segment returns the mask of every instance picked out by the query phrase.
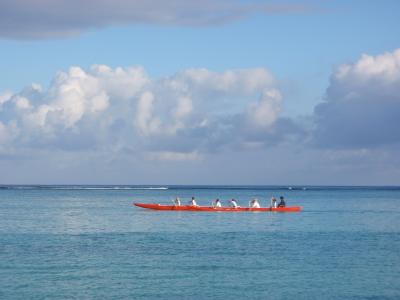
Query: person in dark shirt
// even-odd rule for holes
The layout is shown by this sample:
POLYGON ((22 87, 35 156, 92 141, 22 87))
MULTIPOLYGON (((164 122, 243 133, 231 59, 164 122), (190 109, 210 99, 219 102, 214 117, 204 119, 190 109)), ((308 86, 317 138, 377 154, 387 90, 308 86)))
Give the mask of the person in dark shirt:
POLYGON ((285 201, 283 196, 280 197, 280 203, 279 201, 278 207, 285 207, 286 205, 285 201))

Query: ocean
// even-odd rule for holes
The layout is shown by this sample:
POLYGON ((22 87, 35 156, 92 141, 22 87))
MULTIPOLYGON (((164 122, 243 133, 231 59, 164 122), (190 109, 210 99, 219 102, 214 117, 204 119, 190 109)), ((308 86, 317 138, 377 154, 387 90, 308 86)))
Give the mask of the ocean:
POLYGON ((400 187, 232 186, 4 186, 0 187, 0 299, 267 299, 400 299, 400 187), (217 197, 224 201, 235 197, 243 207, 252 197, 258 198, 263 206, 269 206, 270 196, 285 196, 288 205, 301 205, 304 211, 298 213, 245 212, 237 213, 177 212, 151 211, 132 206, 132 202, 159 203, 169 204, 178 195, 184 203, 194 195, 200 205, 207 205, 217 197))

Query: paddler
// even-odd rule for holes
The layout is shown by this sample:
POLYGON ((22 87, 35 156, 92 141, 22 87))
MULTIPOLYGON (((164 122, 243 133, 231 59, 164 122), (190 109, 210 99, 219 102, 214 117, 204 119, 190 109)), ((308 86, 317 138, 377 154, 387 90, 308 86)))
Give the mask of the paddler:
POLYGON ((251 200, 250 203, 250 208, 260 208, 260 203, 259 205, 258 199, 255 198, 251 200))
POLYGON ((195 197, 192 197, 190 201, 189 200, 189 205, 192 206, 198 206, 196 202, 195 197))
POLYGON ((180 206, 181 204, 180 198, 179 197, 176 197, 175 201, 174 199, 174 205, 176 206, 180 206))
POLYGON ((285 201, 283 196, 280 196, 280 201, 278 205, 278 207, 285 207, 286 205, 285 201))
POLYGON ((222 207, 221 202, 219 198, 217 198, 213 203, 213 207, 222 207))
POLYGON ((271 206, 272 208, 276 208, 277 206, 277 201, 275 197, 272 197, 271 200, 271 206))
POLYGON ((237 201, 236 200, 232 198, 230 201, 230 203, 233 208, 237 208, 240 207, 237 203, 237 201))

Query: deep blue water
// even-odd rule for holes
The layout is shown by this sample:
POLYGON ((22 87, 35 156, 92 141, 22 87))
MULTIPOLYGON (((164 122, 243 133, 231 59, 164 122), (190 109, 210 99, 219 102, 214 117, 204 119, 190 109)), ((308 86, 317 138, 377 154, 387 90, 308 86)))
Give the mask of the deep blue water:
POLYGON ((172 186, 167 189, 144 189, 134 186, 0 186, 0 299, 7 299, 282 299, 400 299, 400 187, 294 187, 290 190, 286 187, 192 187, 172 186), (168 203, 177 195, 186 201, 194 195, 200 204, 209 204, 212 199, 218 197, 225 200, 234 197, 244 206, 250 198, 257 197, 265 205, 272 195, 285 195, 289 205, 302 205, 302 213, 228 213, 164 212, 150 211, 131 206, 133 201, 168 203))

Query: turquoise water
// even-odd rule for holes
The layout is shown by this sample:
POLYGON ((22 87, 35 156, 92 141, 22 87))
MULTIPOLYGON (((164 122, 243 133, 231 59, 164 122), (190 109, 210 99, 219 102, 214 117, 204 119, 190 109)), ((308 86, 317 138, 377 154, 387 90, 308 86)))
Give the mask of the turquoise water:
POLYGON ((158 190, 135 187, 65 187, 4 187, 0 188, 0 299, 244 299, 400 299, 400 188, 364 188, 294 187, 291 191, 286 187, 176 187, 158 190), (186 201, 194 195, 200 204, 207 205, 215 196, 225 200, 235 197, 243 207, 251 197, 258 197, 264 206, 272 195, 286 197, 289 205, 301 205, 305 209, 300 213, 232 213, 160 212, 141 209, 131 205, 133 201, 152 203, 170 203, 174 197, 179 196, 186 201))

